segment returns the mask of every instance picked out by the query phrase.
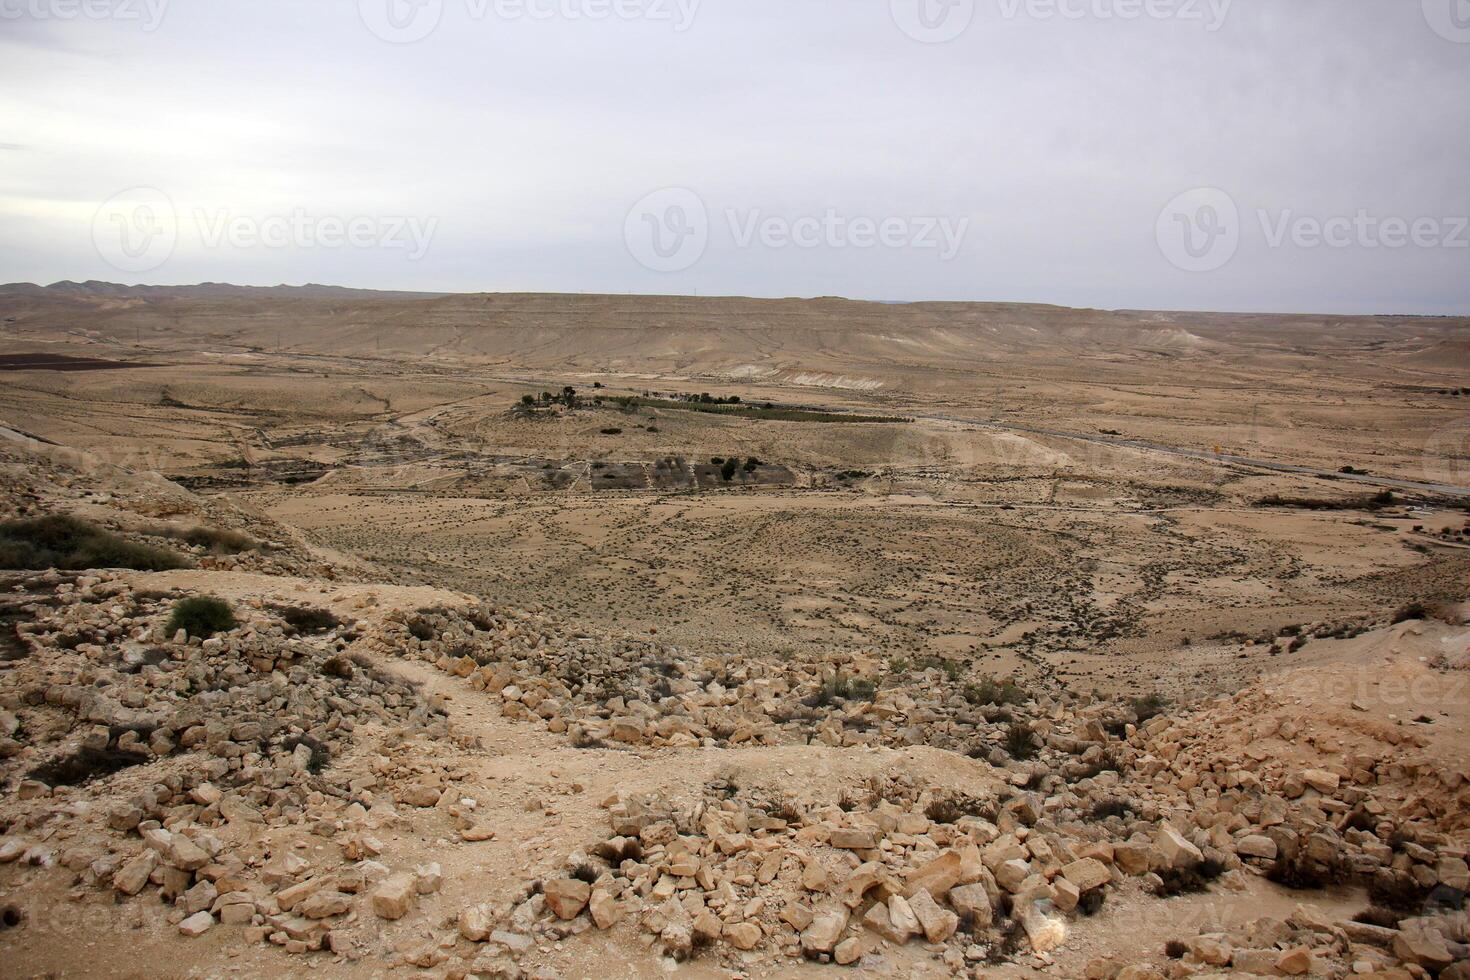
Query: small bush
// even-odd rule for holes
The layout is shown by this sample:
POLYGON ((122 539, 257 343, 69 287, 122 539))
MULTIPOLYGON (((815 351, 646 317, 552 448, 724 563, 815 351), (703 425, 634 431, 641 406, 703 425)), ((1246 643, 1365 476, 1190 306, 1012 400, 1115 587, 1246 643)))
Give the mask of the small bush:
POLYGON ((261 548, 259 542, 243 532, 199 526, 185 529, 171 526, 161 528, 154 532, 162 536, 183 541, 191 545, 205 548, 216 554, 236 554, 261 548))
POLYGON ((1153 693, 1139 698, 1131 699, 1130 704, 1137 718, 1137 723, 1141 725, 1165 712, 1170 702, 1160 695, 1153 693))
POLYGON ((341 679, 351 679, 355 672, 351 661, 343 657, 333 656, 323 663, 322 670, 324 675, 341 679))
POLYGON ((329 611, 311 607, 278 606, 271 606, 272 611, 279 615, 292 631, 299 634, 315 635, 327 632, 341 625, 341 621, 329 611))
POLYGON ((166 627, 167 634, 172 635, 182 627, 192 637, 207 638, 234 628, 237 622, 230 606, 223 600, 210 596, 199 596, 182 599, 175 603, 166 627))
POLYGON ((1083 894, 1077 908, 1079 913, 1088 917, 1094 916, 1102 907, 1106 898, 1106 888, 1096 888, 1083 894))
POLYGON ((1018 760, 1025 760, 1033 757, 1038 750, 1039 746, 1034 735, 1030 729, 1023 724, 1014 722, 1008 727, 1005 739, 1005 748, 1012 758, 1018 760))
POLYGON ((801 824, 803 817, 801 812, 794 802, 788 799, 783 799, 768 804, 765 808, 768 816, 774 819, 780 820, 791 826, 796 826, 801 824))
POLYGON ((1021 954, 1027 936, 1019 916, 1005 920, 997 924, 998 937, 988 947, 985 964, 991 966, 1001 966, 1009 963, 1021 954))
MULTIPOLYGON (((1319 862, 1308 857, 1302 848, 1281 853, 1267 872, 1268 879, 1287 888, 1297 890, 1316 890, 1348 880, 1351 874, 1344 861, 1340 858, 1328 863, 1319 862)), ((1379 902, 1370 889, 1370 899, 1379 902)))
POLYGON ((1431 890, 1422 885, 1408 873, 1385 868, 1375 873, 1369 882, 1368 896, 1372 906, 1401 913, 1418 912, 1422 910, 1431 890))
POLYGON ((577 749, 599 749, 607 747, 603 741, 592 736, 579 726, 571 735, 571 745, 577 749))
POLYGON ((48 762, 32 770, 28 777, 52 786, 77 786, 132 766, 142 765, 152 761, 151 755, 112 748, 102 749, 82 748, 69 755, 48 762))
POLYGON ((978 682, 967 685, 964 692, 966 698, 972 705, 1020 705, 1029 700, 1029 694, 1013 680, 996 681, 993 677, 982 677, 978 682))
POLYGON ((993 802, 964 794, 956 794, 934 799, 926 807, 924 812, 927 818, 937 824, 955 824, 965 816, 973 816, 992 821, 998 813, 993 802))
POLYGON ((1353 916, 1353 921, 1365 924, 1377 926, 1382 928, 1397 929, 1399 921, 1403 918, 1402 914, 1377 906, 1371 906, 1353 916))
POLYGON ((95 568, 125 568, 147 571, 158 571, 186 567, 187 563, 177 554, 169 550, 134 543, 101 528, 68 515, 49 515, 44 517, 0 523, 0 569, 25 570, 83 570, 95 568))
POLYGON ((1418 620, 1434 620, 1453 621, 1452 615, 1448 613, 1445 607, 1441 603, 1416 601, 1401 607, 1395 612, 1392 622, 1396 624, 1418 620))
POLYGON ((331 758, 331 754, 328 748, 318 740, 308 735, 302 735, 285 740, 283 744, 283 749, 294 753, 295 749, 301 745, 305 745, 309 749, 310 755, 307 762, 306 769, 311 775, 319 775, 331 758))
POLYGON ((1159 872, 1163 883, 1156 893, 1161 897, 1169 897, 1182 894, 1203 892, 1208 891, 1210 883, 1219 878, 1225 871, 1224 865, 1213 859, 1207 859, 1191 867, 1166 869, 1159 872))
POLYGON ((1098 801, 1092 808, 1089 816, 1092 821, 1100 821, 1113 817, 1126 818, 1131 816, 1133 812, 1130 804, 1125 801, 1112 799, 1098 801))
POLYGON ((870 680, 847 678, 839 672, 823 684, 822 688, 815 694, 802 700, 807 707, 825 707, 835 699, 872 700, 876 695, 876 683, 870 680))

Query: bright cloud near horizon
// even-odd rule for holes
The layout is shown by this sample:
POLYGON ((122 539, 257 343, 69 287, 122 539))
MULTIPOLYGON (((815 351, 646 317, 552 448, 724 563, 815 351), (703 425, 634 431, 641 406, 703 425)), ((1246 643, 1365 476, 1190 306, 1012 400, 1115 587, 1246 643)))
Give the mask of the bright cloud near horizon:
POLYGON ((545 0, 0 0, 0 281, 319 283, 407 290, 604 292, 1015 301, 1111 308, 1470 314, 1470 0, 545 0))

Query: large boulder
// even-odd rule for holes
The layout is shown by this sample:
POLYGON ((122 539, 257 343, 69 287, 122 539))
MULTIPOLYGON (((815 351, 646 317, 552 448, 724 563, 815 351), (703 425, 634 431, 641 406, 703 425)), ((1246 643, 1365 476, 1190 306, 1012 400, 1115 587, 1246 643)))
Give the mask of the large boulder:
POLYGON ((1181 869, 1191 867, 1203 861, 1203 855, 1199 848, 1185 837, 1167 821, 1159 825, 1155 840, 1155 846, 1167 866, 1174 869, 1181 869))
POLYGON ((577 917, 588 904, 591 894, 591 885, 578 879, 564 878, 545 881, 543 892, 547 905, 558 918, 568 921, 577 917))

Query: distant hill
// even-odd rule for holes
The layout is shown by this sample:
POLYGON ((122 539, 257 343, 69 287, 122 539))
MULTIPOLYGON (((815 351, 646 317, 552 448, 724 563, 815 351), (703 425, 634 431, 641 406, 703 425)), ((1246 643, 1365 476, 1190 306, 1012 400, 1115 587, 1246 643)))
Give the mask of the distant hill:
POLYGON ((1221 380, 1264 370, 1290 374, 1352 364, 1353 373, 1394 383, 1470 384, 1470 318, 1236 314, 1092 310, 1014 303, 919 302, 898 304, 832 298, 792 299, 571 294, 449 294, 385 292, 318 285, 257 287, 210 283, 188 286, 127 286, 98 282, 15 285, 0 287, 0 318, 11 338, 112 340, 158 352, 287 351, 310 355, 387 357, 534 370, 784 382, 815 386, 963 391, 979 373, 1004 379, 1008 362, 1072 373, 1080 360, 1116 383, 1168 383, 1172 364, 1198 378, 1221 380))
POLYGON ((0 295, 101 297, 162 299, 167 298, 220 298, 266 296, 324 298, 424 298, 445 295, 440 293, 379 291, 308 283, 299 287, 283 284, 271 287, 241 286, 225 283, 206 283, 174 286, 152 285, 131 286, 95 280, 80 282, 64 280, 46 286, 30 283, 15 283, 0 285, 0 295))

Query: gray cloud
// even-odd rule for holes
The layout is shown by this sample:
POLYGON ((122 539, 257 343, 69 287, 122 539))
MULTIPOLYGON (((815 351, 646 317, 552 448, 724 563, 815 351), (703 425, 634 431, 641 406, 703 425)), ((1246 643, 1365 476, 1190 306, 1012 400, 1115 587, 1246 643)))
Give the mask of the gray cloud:
POLYGON ((1401 312, 1470 312, 1470 248, 1455 247, 1454 219, 1470 214, 1464 163, 1470 154, 1470 46, 1436 34, 1419 3, 1396 0, 1156 0, 1171 16, 1119 20, 1130 0, 977 0, 969 27, 947 43, 923 43, 904 33, 886 1, 798 0, 639 0, 644 17, 593 19, 584 0, 441 0, 436 28, 414 44, 385 41, 368 27, 409 23, 377 16, 392 0, 136 6, 136 17, 80 18, 36 17, 41 0, 0 0, 27 15, 0 22, 0 115, 17 154, 0 174, 0 258, 12 279, 106 278, 127 281, 333 282, 382 288, 603 291, 1023 300, 1106 307, 1401 312), (1169 261, 1167 204, 1193 188, 1223 189, 1236 207, 1238 244, 1228 262, 1208 272, 1187 272, 1169 261), (627 238, 647 229, 630 207, 662 187, 694 190, 709 220, 698 261, 672 272, 650 269, 627 238), (158 188, 174 206, 175 241, 163 262, 143 271, 122 270, 95 238, 125 228, 101 205, 132 186, 158 188), (920 235, 926 221, 966 222, 962 245, 949 261, 920 235), (436 221, 422 258, 391 245, 391 223, 436 221), (357 245, 322 245, 333 222, 377 222, 357 245), (1427 233, 1397 248, 1379 232, 1397 220, 1427 233), (1338 230, 1349 220, 1346 245, 1311 243, 1312 224, 1338 230), (862 229, 903 229, 873 244, 862 229))

